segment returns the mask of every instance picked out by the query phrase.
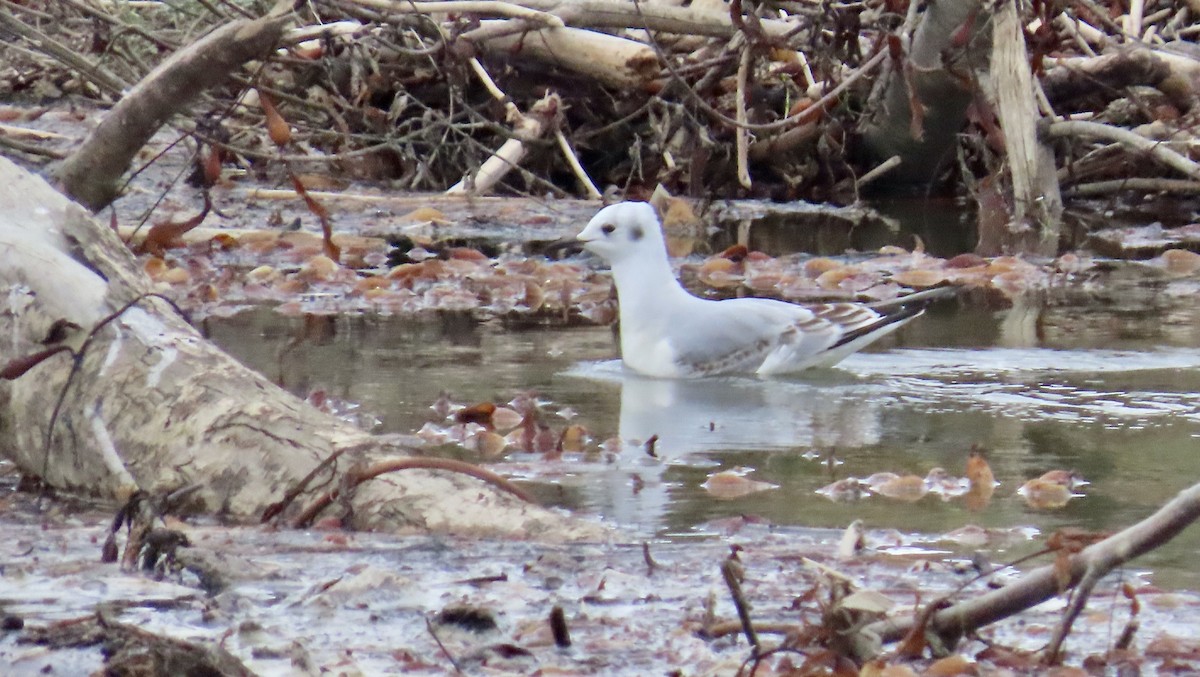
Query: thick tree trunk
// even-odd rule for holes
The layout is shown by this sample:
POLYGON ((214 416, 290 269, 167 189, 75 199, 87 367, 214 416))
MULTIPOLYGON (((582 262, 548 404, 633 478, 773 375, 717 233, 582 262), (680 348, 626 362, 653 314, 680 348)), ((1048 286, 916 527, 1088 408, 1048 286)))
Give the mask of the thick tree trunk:
MULTIPOLYGON (((138 489, 156 493, 199 484, 190 508, 237 520, 254 521, 332 454, 341 453, 287 509, 295 515, 318 494, 336 487, 347 469, 383 460, 386 451, 404 451, 311 407, 245 367, 209 343, 159 298, 144 298, 96 333, 69 385, 52 430, 51 419, 72 367, 69 352, 53 355, 14 380, 0 382, 0 452, 14 460, 24 473, 39 476, 54 487, 120 500, 138 489)), ((107 316, 150 290, 150 284, 115 234, 41 180, 0 157, 0 336, 4 336, 3 362, 46 349, 48 341, 78 350, 88 332, 107 316)), ((569 520, 464 474, 419 469, 393 473, 363 483, 343 503, 341 515, 356 528, 426 530, 542 538, 591 538, 601 533, 598 528, 569 520)))
POLYGON ((901 160, 900 168, 877 185, 896 182, 918 186, 929 182, 955 158, 954 149, 966 119, 967 107, 972 97, 970 86, 972 74, 985 70, 988 55, 987 20, 979 0, 948 0, 930 3, 913 35, 903 68, 892 67, 880 108, 869 112, 870 118, 863 130, 867 151, 879 162, 897 155, 901 160), (914 103, 921 108, 914 124, 914 103), (913 127, 919 128, 919 134, 913 134, 913 127))

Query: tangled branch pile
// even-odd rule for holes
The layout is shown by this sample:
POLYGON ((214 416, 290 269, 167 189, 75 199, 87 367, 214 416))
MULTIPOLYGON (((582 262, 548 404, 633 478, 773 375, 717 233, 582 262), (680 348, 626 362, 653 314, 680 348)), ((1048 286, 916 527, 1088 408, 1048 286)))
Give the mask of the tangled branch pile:
MULTIPOLYGON (((225 163, 256 169, 309 162, 354 178, 387 180, 400 190, 598 195, 607 186, 635 195, 661 184, 676 194, 851 202, 867 184, 947 194, 971 192, 998 223, 983 223, 981 250, 1052 250, 1057 243, 1061 185, 1081 196, 1122 190, 1200 192, 1193 128, 1200 88, 1199 2, 1033 2, 1031 7, 960 0, 923 5, 896 0, 854 2, 679 0, 314 0, 272 10, 284 19, 271 59, 254 62, 212 92, 196 120, 176 124, 225 163), (282 154, 264 134, 263 109, 273 102, 289 128, 282 154)), ((26 40, 5 49, 27 67, 9 67, 0 84, 12 93, 43 81, 100 98, 116 98, 168 53, 198 52, 190 37, 237 18, 270 15, 263 3, 210 2, 135 3, 71 0, 37 10, 7 1, 0 13, 0 31, 26 40)))

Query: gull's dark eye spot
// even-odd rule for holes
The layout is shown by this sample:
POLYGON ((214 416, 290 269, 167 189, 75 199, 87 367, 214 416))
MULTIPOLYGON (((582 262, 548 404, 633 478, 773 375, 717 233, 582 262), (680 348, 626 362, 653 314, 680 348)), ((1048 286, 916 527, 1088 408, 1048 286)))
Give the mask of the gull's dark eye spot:
POLYGON ((635 226, 631 229, 630 238, 631 240, 636 242, 643 238, 644 232, 641 226, 635 226))
POLYGON ((601 228, 602 232, 607 235, 612 234, 615 230, 615 226, 612 224, 604 224, 601 228))

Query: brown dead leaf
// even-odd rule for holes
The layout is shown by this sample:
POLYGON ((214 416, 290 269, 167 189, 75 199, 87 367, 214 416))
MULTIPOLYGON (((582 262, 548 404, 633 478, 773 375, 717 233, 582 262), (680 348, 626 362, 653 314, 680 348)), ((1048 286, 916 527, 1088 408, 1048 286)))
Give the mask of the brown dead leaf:
POLYGON ((911 288, 922 288, 933 287, 945 281, 946 277, 944 272, 936 269, 911 269, 896 273, 891 276, 892 281, 911 288))
POLYGON ((987 489, 989 494, 994 490, 995 482, 994 474, 983 454, 983 447, 974 444, 969 454, 965 474, 970 482, 972 488, 978 487, 987 489))
POLYGON ((144 272, 153 280, 158 281, 164 272, 168 269, 168 265, 165 260, 158 256, 151 256, 144 261, 143 266, 144 272))
POLYGON ((186 269, 179 267, 172 267, 163 272, 159 278, 160 281, 173 285, 179 285, 188 283, 191 279, 191 275, 186 269))
POLYGON ((327 209, 308 193, 307 189, 294 173, 289 172, 295 192, 301 196, 310 212, 317 216, 322 226, 323 244, 326 255, 334 261, 340 261, 340 248, 332 240, 333 229, 331 218, 327 209))
POLYGON ((737 498, 761 491, 778 488, 778 485, 749 479, 745 477, 737 470, 728 470, 709 475, 705 483, 701 485, 712 496, 722 500, 737 498))
POLYGON ((165 249, 182 246, 181 236, 201 224, 211 209, 211 200, 206 191, 203 196, 204 204, 202 210, 196 215, 183 221, 158 223, 152 226, 148 232, 138 252, 147 253, 161 256, 165 249))
POLYGON ((1027 481, 1017 492, 1030 507, 1037 509, 1055 509, 1064 507, 1073 496, 1071 490, 1063 484, 1047 481, 1039 478, 1027 481))
POLYGON ((825 272, 843 267, 844 264, 829 258, 820 257, 807 260, 803 266, 804 274, 810 278, 816 279, 825 272))
POLYGON ((823 289, 830 290, 836 290, 840 288, 841 283, 845 280, 853 277, 860 272, 856 266, 842 266, 840 267, 827 270, 816 277, 817 284, 823 289))
POLYGON ((521 424, 524 416, 511 407, 497 407, 492 414, 492 422, 495 428, 499 430, 510 430, 521 424))
POLYGON ((507 441, 503 436, 488 430, 477 433, 472 439, 472 445, 477 452, 485 458, 490 459, 500 456, 503 452, 507 445, 507 441))
POLYGON ((1177 275, 1190 275, 1196 273, 1200 268, 1200 254, 1184 249, 1170 249, 1162 253, 1161 259, 1166 270, 1171 273, 1177 275))
POLYGON ((998 668, 1005 668, 1015 670, 1023 674, 1030 674, 1040 666, 1039 658, 1036 654, 1003 647, 995 643, 975 655, 976 660, 987 663, 998 668))
POLYGON ((402 221, 414 223, 422 222, 449 223, 444 213, 437 209, 428 206, 424 207, 420 207, 398 218, 402 221))
POLYGON ((736 244, 727 248, 718 254, 718 257, 729 260, 735 263, 740 263, 745 260, 750 253, 747 246, 740 244, 736 244))
POLYGON ((528 307, 531 312, 536 312, 545 304, 546 296, 544 289, 538 284, 530 279, 525 282, 525 289, 524 304, 528 307))
POLYGON ((731 259, 720 257, 714 257, 703 262, 697 272, 697 276, 702 283, 717 288, 726 288, 739 285, 741 281, 741 268, 739 264, 731 259))
POLYGON ((564 452, 580 452, 584 450, 588 437, 586 428, 577 424, 565 426, 560 436, 558 444, 558 449, 564 452))
POLYGON ((482 425, 490 430, 494 428, 492 417, 497 409, 497 406, 491 402, 482 402, 459 410, 454 416, 454 420, 458 423, 474 423, 482 425))
POLYGON ((956 654, 939 659, 930 665, 924 672, 924 677, 955 677, 961 675, 979 675, 978 666, 972 661, 964 656, 956 654))
POLYGON ((0 371, 0 379, 7 380, 14 380, 21 377, 31 369, 52 356, 60 352, 70 352, 70 347, 63 345, 58 345, 21 357, 10 360, 0 371))
POLYGON ((267 94, 259 90, 258 92, 260 104, 264 112, 268 134, 273 143, 281 148, 287 145, 291 139, 291 127, 280 114, 267 94))
POLYGON ((963 253, 955 256, 945 262, 945 267, 954 269, 965 268, 970 268, 987 265, 987 260, 977 254, 969 253, 963 253))
POLYGON ((486 262, 490 260, 488 256, 476 249, 467 247, 452 247, 446 250, 446 254, 450 260, 461 260, 479 262, 486 262))
POLYGON ((308 280, 331 281, 336 277, 340 268, 337 262, 330 258, 323 255, 317 255, 308 260, 301 269, 300 275, 308 280))
POLYGON ((210 145, 206 148, 207 152, 203 160, 203 175, 204 185, 208 187, 214 186, 220 181, 222 165, 221 158, 221 151, 219 147, 210 145))

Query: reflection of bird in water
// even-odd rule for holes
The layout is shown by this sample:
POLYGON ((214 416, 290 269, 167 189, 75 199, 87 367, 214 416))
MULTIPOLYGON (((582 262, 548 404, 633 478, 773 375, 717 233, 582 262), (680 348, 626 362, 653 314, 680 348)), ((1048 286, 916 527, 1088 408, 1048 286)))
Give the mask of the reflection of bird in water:
POLYGON ((725 373, 784 374, 814 367, 829 367, 921 314, 930 299, 946 295, 942 289, 872 306, 854 303, 832 303, 806 307, 771 299, 745 298, 714 300, 701 299, 685 291, 672 274, 657 214, 648 203, 625 202, 603 208, 577 236, 585 248, 610 262, 619 300, 621 349, 625 366, 645 375, 667 378, 688 378, 725 373))
MULTIPOLYGON (((579 485, 606 517, 620 524, 661 528, 680 490, 670 482, 672 466, 704 467, 716 463, 706 454, 734 450, 764 450, 781 454, 795 454, 815 446, 849 450, 877 444, 881 437, 881 418, 887 401, 856 380, 832 373, 818 383, 729 376, 688 380, 654 379, 627 372, 614 362, 583 366, 571 375, 619 384, 620 409, 617 435, 620 443, 605 444, 618 452, 612 456, 616 467, 605 469, 602 480, 579 485), (644 443, 654 435, 656 459, 645 454, 644 443)), ((597 398, 608 399, 609 388, 596 387, 597 398)))

